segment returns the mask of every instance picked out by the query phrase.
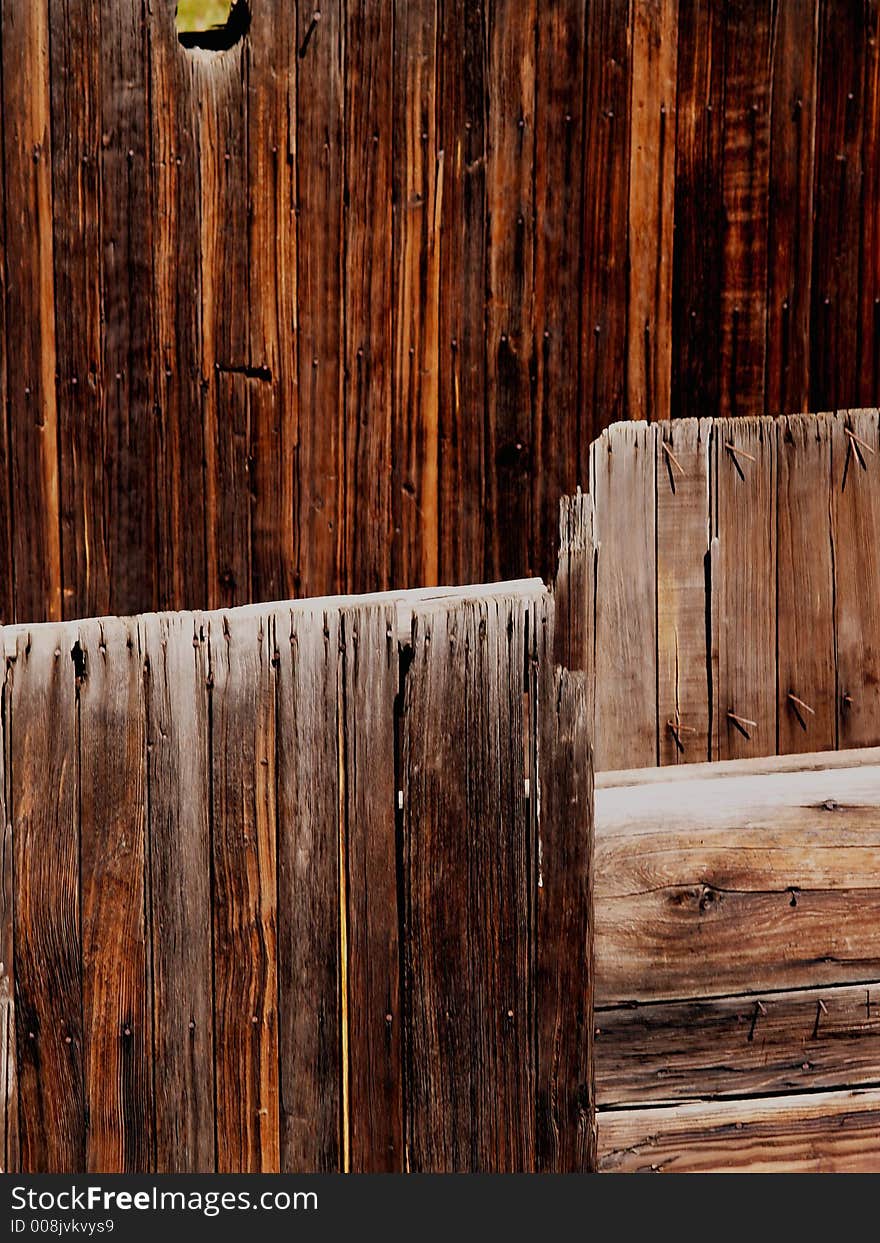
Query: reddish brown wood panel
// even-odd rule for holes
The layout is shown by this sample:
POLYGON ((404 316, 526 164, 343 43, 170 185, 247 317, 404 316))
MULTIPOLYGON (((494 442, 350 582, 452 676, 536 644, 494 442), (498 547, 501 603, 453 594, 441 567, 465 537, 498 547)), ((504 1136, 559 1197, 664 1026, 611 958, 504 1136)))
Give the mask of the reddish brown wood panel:
MULTIPOLYGON (((19 1169, 20 1161, 18 1111, 18 1070, 15 1022, 14 895, 14 843, 9 794, 9 728, 4 730, 0 761, 2 765, 2 810, 4 827, 0 860, 0 951, 3 957, 0 972, 0 1144, 0 1172, 11 1173, 19 1169)), ((7 677, 2 690, 5 722, 10 720, 10 684, 7 677)))
POLYGON ((103 618, 79 626, 79 753, 80 874, 85 1107, 87 1112, 86 1169, 97 1171, 137 1171, 151 1168, 154 1160, 154 1129, 150 949, 146 896, 147 770, 143 667, 135 621, 103 618))
POLYGON ((213 614, 208 630, 211 683, 211 732, 215 1071, 217 1169, 221 1172, 271 1172, 279 1169, 279 1042, 278 1029, 276 749, 275 679, 271 615, 263 612, 255 618, 239 614, 213 614))
POLYGON ((14 974, 17 1059, 17 1096, 21 1170, 62 1174, 86 1169, 86 1123, 84 1109, 83 967, 80 951, 81 889, 77 691, 72 653, 60 630, 46 627, 19 635, 10 648, 11 667, 6 692, 12 845, 14 974))

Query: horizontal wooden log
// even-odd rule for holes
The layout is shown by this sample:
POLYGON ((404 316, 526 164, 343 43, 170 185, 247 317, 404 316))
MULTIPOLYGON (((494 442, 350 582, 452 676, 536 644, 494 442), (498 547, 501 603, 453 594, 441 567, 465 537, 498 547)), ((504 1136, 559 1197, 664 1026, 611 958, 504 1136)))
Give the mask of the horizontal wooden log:
POLYGON ((598 1105, 605 1108, 625 1104, 648 1104, 730 1096, 764 1095, 872 1085, 880 1079, 880 982, 861 985, 643 1005, 598 1011, 595 1018, 595 1072, 598 1105))
POLYGON ((596 912, 597 1004, 606 1006, 631 1000, 654 1001, 859 982, 880 977, 880 765, 814 770, 809 759, 806 772, 763 772, 753 775, 745 768, 727 782, 701 773, 689 780, 646 780, 635 786, 597 789, 596 912))
POLYGON ((797 1172, 801 1173, 872 1172, 880 1171, 880 1090, 832 1092, 720 1102, 700 1102, 672 1107, 606 1111, 599 1114, 599 1172, 797 1172))

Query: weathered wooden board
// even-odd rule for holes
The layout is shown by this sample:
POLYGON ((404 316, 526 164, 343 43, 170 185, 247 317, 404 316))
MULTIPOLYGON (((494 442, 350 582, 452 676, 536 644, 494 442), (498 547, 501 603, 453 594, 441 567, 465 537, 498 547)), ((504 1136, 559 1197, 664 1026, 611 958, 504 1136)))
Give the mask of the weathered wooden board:
POLYGON ((737 777, 722 781, 705 778, 596 790, 596 947, 597 1003, 605 1005, 637 1000, 678 999, 871 980, 878 977, 880 890, 876 862, 880 836, 880 782, 876 763, 852 768, 737 777))
MULTIPOLYGON (((10 767, 8 746, 9 730, 5 727, 0 748, 0 761, 2 768, 0 791, 3 831, 0 853, 0 998, 0 1144, 0 1172, 11 1173, 19 1170, 18 1073, 15 1010, 14 940, 15 928, 14 896, 15 890, 13 849, 14 842, 9 795, 8 776, 10 767)), ((2 690, 4 723, 10 720, 10 683, 5 678, 2 690)))
POLYGON ((683 1173, 718 1172, 876 1173, 880 1167, 880 1092, 871 1090, 821 1093, 783 1098, 774 1097, 740 1101, 681 1104, 672 1109, 619 1110, 599 1114, 599 1171, 606 1172, 658 1171, 683 1173))
POLYGON ((530 1014, 533 901, 530 880, 529 822, 525 802, 525 734, 522 684, 516 672, 525 669, 525 612, 518 601, 503 598, 484 604, 468 602, 435 617, 416 611, 413 622, 411 675, 407 681, 402 730, 404 763, 403 820, 405 878, 408 1168, 414 1171, 514 1170, 530 1168, 534 1159, 534 1124, 530 1107, 532 1043, 530 1014))
POLYGON ((147 921, 147 762, 143 670, 136 623, 132 620, 104 619, 79 624, 79 748, 79 789, 84 1097, 87 1120, 85 1164, 88 1170, 130 1172, 151 1168, 154 1158, 154 1134, 150 931, 147 921))
POLYGON ((139 622, 139 641, 144 660, 149 803, 149 873, 152 958, 153 1042, 157 1172, 213 1172, 215 1161, 214 1110, 210 800, 206 622, 199 615, 184 614, 170 617, 150 616, 139 622))
POLYGON ((835 587, 834 582, 835 560, 831 530, 831 421, 824 417, 792 417, 777 422, 777 680, 778 750, 783 753, 812 752, 836 746, 836 690, 834 612, 835 587))
POLYGON ((595 1064, 597 1101, 600 1108, 736 1096, 743 1097, 871 1085, 877 1082, 880 1027, 880 986, 875 982, 845 987, 801 990, 622 1007, 595 1012, 595 1064))
POLYGON ((276 726, 272 620, 267 612, 254 617, 233 613, 213 614, 208 623, 211 695, 211 734, 215 1073, 217 1169, 222 1172, 271 1172, 279 1169, 279 1072, 277 915, 276 726))
POLYGON ((658 430, 656 444, 657 704, 659 763, 672 764, 709 759, 711 733, 709 672, 708 563, 710 542, 709 469, 712 422, 705 420, 680 420, 658 430))
POLYGON ((771 754, 776 748, 776 434, 774 421, 722 419, 714 423, 711 501, 714 526, 711 573, 711 599, 714 733, 713 758, 722 759, 771 754))
POLYGON ((343 612, 342 635, 345 651, 342 685, 344 716, 342 723, 345 817, 342 835, 345 867, 346 1020, 349 1067, 349 1168, 356 1172, 399 1172, 404 1166, 401 1061, 403 1018, 400 1002, 400 951, 397 900, 397 813, 395 703, 399 687, 399 660, 394 608, 383 606, 343 612))
POLYGON ((341 933, 340 783, 344 760, 340 747, 339 614, 318 607, 313 610, 278 610, 275 617, 277 726, 279 963, 281 1132, 280 1163, 283 1172, 328 1172, 343 1169, 343 1087, 341 933))
POLYGON ((17 1050, 17 1105, 21 1169, 65 1174, 86 1168, 86 1125, 83 1106, 83 966, 80 952, 81 886, 77 693, 71 650, 60 628, 42 627, 18 635, 6 652, 12 663, 5 694, 7 706, 5 752, 9 757, 11 846, 12 908, 12 935, 4 928, 4 950, 14 947, 15 1010, 6 1012, 16 1022, 17 1032, 6 1034, 4 1070, 9 1068, 9 1039, 17 1050))
POLYGON ((877 743, 880 730, 880 537, 880 489, 876 486, 880 464, 880 436, 877 410, 851 413, 835 421, 832 444, 832 532, 835 573, 835 637, 837 661, 837 734, 840 747, 855 747, 877 743))
POLYGON ((655 488, 656 472, 656 428, 638 423, 622 423, 607 430, 592 448, 590 488, 595 504, 595 537, 598 543, 596 594, 596 715, 595 762, 598 770, 657 764, 657 584, 655 488))

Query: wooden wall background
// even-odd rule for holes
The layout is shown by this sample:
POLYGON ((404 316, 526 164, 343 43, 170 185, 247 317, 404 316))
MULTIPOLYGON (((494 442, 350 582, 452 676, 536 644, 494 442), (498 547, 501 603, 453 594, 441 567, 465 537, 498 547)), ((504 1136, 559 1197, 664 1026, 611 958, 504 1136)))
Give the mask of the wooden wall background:
POLYGON ((5 629, 0 792, 5 829, 0 894, 0 1155, 6 1171, 311 1171, 582 1170, 594 1166, 590 877, 592 802, 588 673, 554 661, 566 618, 539 581, 491 590, 344 600, 5 629))
POLYGON ((327 0, 319 10, 301 0, 251 0, 250 33, 230 51, 183 50, 176 39, 173 0, 2 0, 0 395, 0 618, 26 620, 241 604, 245 601, 552 573, 558 496, 587 481, 590 443, 606 424, 625 417, 724 416, 876 404, 880 382, 880 72, 876 0, 735 0, 395 0, 327 0))
POLYGON ((880 429, 877 409, 780 418, 676 420, 664 425, 625 422, 606 430, 593 446, 591 480, 597 554, 595 601, 596 685, 596 767, 605 770, 873 746, 880 743, 880 429))

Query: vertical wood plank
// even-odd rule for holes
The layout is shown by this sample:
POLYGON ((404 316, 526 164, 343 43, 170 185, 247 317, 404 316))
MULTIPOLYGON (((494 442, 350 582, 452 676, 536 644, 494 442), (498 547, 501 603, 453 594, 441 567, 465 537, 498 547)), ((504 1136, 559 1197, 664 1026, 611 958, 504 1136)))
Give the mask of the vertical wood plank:
POLYGON ((795 412, 809 409, 810 343, 810 317, 813 251, 813 210, 816 113, 816 81, 818 54, 819 0, 809 0, 796 5, 778 5, 771 68, 770 164, 769 179, 767 350, 767 385, 765 404, 766 413, 795 412))
POLYGON ((863 139, 864 135, 865 7, 840 0, 825 0, 820 13, 820 34, 818 70, 814 210, 814 250, 810 340, 811 358, 810 409, 827 410, 851 404, 858 364, 859 289, 863 139))
POLYGON ((395 703, 398 687, 398 647, 395 609, 387 604, 369 608, 347 608, 342 615, 344 650, 344 726, 346 894, 350 1150, 349 1168, 354 1172, 394 1172, 403 1170, 402 1017, 400 1005, 396 822, 395 703))
POLYGON ((834 749, 836 734, 834 635, 834 575, 831 520, 831 425, 827 416, 790 417, 777 423, 777 498, 778 752, 784 754, 834 749))
POLYGON ((393 582, 415 586, 437 584, 439 572, 439 286, 442 206, 445 154, 438 149, 437 100, 437 0, 397 0, 394 13, 393 218, 394 355, 392 364, 393 546, 393 582))
POLYGON ((718 651, 713 694, 715 747, 712 758, 724 759, 775 754, 777 734, 776 695, 776 435, 772 419, 724 420, 714 422, 711 489, 717 546, 712 568, 711 597, 713 645, 718 651))
POLYGON ((670 417, 672 326, 673 227, 675 192, 675 162, 678 0, 652 0, 632 6, 632 82, 628 228, 627 417, 654 420, 670 417))
POLYGON ((297 523, 297 595, 333 594, 342 584, 344 432, 342 403, 344 222, 343 207, 345 132, 344 32, 345 18, 342 0, 322 4, 317 23, 309 5, 298 5, 296 100, 321 100, 321 106, 296 108, 298 339, 297 343, 298 407, 297 523))
POLYGON ((148 929, 146 925, 146 749, 142 660, 135 621, 109 618, 80 624, 79 637, 81 669, 79 700, 83 1021, 85 1038, 85 1101, 88 1119, 86 1169, 97 1172, 148 1172, 154 1166, 154 1123, 148 929))
POLYGON ((555 538, 559 498, 588 483, 580 449, 581 439, 582 409, 579 396, 581 270, 585 259, 582 248, 583 146, 584 123, 583 94, 585 51, 585 7, 582 0, 560 0, 555 4, 538 6, 535 99, 534 179, 535 183, 534 292, 535 335, 532 498, 534 561, 549 578, 555 563, 555 538))
POLYGON ((101 409, 106 490, 105 507, 112 611, 123 616, 156 607, 155 567, 159 553, 156 540, 156 399, 155 370, 152 155, 148 109, 149 31, 142 0, 100 0, 102 132, 100 162, 103 339, 101 409))
POLYGON ((595 1170, 596 1161, 595 1089, 593 1079, 593 938, 591 865, 593 832, 593 785, 590 714, 591 674, 570 671, 549 664, 538 671, 538 832, 537 939, 535 994, 536 1026, 536 1172, 571 1173, 595 1170))
POLYGON ((683 417, 699 417, 718 410, 720 374, 718 342, 720 332, 723 219, 723 203, 719 190, 723 173, 724 64, 724 5, 715 0, 679 0, 679 12, 673 301, 673 374, 672 415, 683 417))
POLYGON ((486 439, 486 295, 487 232, 486 205, 487 123, 486 111, 487 63, 485 1, 445 0, 439 7, 441 17, 438 50, 438 140, 444 155, 444 180, 441 221, 440 312, 440 581, 460 583, 480 581, 496 535, 486 529, 487 444, 486 439))
POLYGON ((345 452, 345 589, 358 592, 388 589, 391 571, 389 539, 375 540, 375 530, 390 532, 392 521, 390 477, 392 421, 391 400, 392 336, 392 216, 391 212, 393 4, 374 5, 370 0, 346 0, 345 114, 345 206, 345 362, 346 370, 344 430, 345 452))
POLYGON ((563 497, 560 502, 560 527, 558 564, 554 587, 553 644, 551 650, 556 663, 568 670, 590 672, 592 702, 594 702, 595 679, 593 675, 595 655, 595 595, 596 555, 594 502, 590 495, 578 492, 574 497, 563 497))
POLYGON ((5 254, 7 411, 9 433, 12 560, 17 616, 28 620, 53 619, 61 617, 61 572, 55 318, 53 267, 53 226, 49 21, 47 0, 5 5, 0 18, 2 37, 2 105, 4 128, 5 254))
POLYGON ((248 36, 247 91, 248 274, 249 338, 246 362, 255 381, 250 387, 251 577, 249 598, 258 601, 290 598, 294 594, 295 546, 293 517, 295 505, 294 484, 296 441, 296 226, 295 222, 296 26, 289 0, 265 0, 254 10, 248 36))
POLYGON ((339 613, 300 607, 276 615, 277 667, 279 981, 281 1093, 281 1169, 285 1172, 336 1172, 343 1169, 340 926, 340 876, 339 621, 339 613))
POLYGON ((877 744, 880 739, 880 541, 880 494, 876 485, 880 449, 877 410, 865 410, 840 415, 834 423, 832 434, 832 508, 834 567, 835 635, 837 659, 837 741, 840 749, 877 744), (847 429, 861 440, 854 442, 847 429), (873 456, 860 442, 874 450, 873 456))
POLYGON ((660 765, 704 761, 710 758, 711 720, 709 661, 708 574, 707 561, 710 541, 709 468, 711 420, 676 420, 658 432, 656 470, 657 611, 657 710, 660 765))
POLYGON ((768 0, 730 0, 725 6, 723 165, 722 197, 725 226, 723 235, 721 316, 718 346, 720 357, 720 385, 718 415, 756 415, 764 412, 767 329, 767 240, 770 152, 770 84, 774 48, 773 7, 768 0))
POLYGON ((656 517, 655 513, 656 429, 640 423, 621 423, 607 430, 592 448, 591 489, 596 509, 595 535, 599 546, 596 593, 596 730, 594 746, 596 771, 651 765, 657 763, 657 714, 656 517))
POLYGON ((278 1042, 275 703, 275 683, 270 614, 234 613, 211 616, 209 623, 212 699, 211 763, 213 796, 214 956, 214 1001, 217 1169, 222 1173, 279 1171, 279 1069, 278 1042))
POLYGON ((489 543, 483 577, 489 582, 528 574, 533 562, 531 499, 532 439, 532 403, 534 263, 535 49, 536 0, 523 0, 513 8, 502 0, 488 0, 486 5, 487 43, 487 142, 486 191, 487 237, 486 299, 488 448, 487 522, 499 535, 489 543))
POLYGON ((152 952, 156 1147, 156 1168, 159 1173, 201 1173, 214 1171, 214 1109, 212 981, 210 809, 206 639, 203 618, 189 614, 144 617, 139 623, 139 639, 145 662, 146 734, 148 757, 149 865, 152 952))
POLYGON ((625 416, 627 331, 626 264, 630 134, 630 0, 600 0, 587 6, 585 39, 588 54, 585 65, 583 241, 585 261, 582 278, 580 399, 584 418, 579 458, 584 465, 588 461, 590 443, 602 428, 625 416))
POLYGON ((11 683, 5 686, 10 765, 10 807, 13 841, 16 1044, 18 1056, 20 1163, 23 1171, 65 1173, 85 1170, 86 1124, 83 1104, 83 1060, 82 969, 80 951, 80 846, 78 812, 76 694, 70 632, 59 628, 41 627, 18 635, 12 653, 11 683))
POLYGON ((0 1173, 18 1172, 20 1167, 18 1080, 15 1005, 15 970, 14 966, 15 914, 14 834, 9 784, 10 758, 11 683, 7 671, 4 651, 4 670, 2 690, 2 743, 0 747, 0 814, 2 818, 2 846, 0 850, 0 971, 0 1173))
POLYGON ((205 455, 202 384, 201 310, 202 298, 202 251, 199 243, 200 191, 199 151, 201 132, 191 53, 183 51, 178 41, 172 5, 154 6, 150 21, 150 140, 153 160, 154 282, 156 398, 157 406, 156 510, 158 529, 157 599, 159 608, 204 607, 207 603, 207 574, 203 462, 205 455))
POLYGON ((65 119, 63 124, 54 123, 52 154, 55 294, 59 444, 64 447, 60 464, 63 589, 62 612, 65 617, 104 615, 110 611, 110 586, 103 515, 104 493, 100 394, 104 379, 102 366, 100 200, 99 155, 101 148, 101 40, 97 6, 82 0, 49 0, 52 117, 65 119))
POLYGON ((529 838, 524 796, 525 752, 523 697, 525 610, 520 602, 504 598, 487 602, 467 602, 433 616, 416 611, 413 626, 413 661, 407 677, 403 727, 404 808, 403 821, 406 885, 408 1039, 406 1051, 408 1166, 412 1171, 524 1170, 534 1162, 532 1019, 529 1007, 532 945, 529 838))
POLYGON ((239 47, 209 59, 195 57, 193 69, 200 106, 200 218, 203 415, 205 426, 205 504, 208 606, 215 609, 249 601, 251 589, 251 539, 249 399, 253 381, 246 376, 249 338, 248 249, 242 240, 248 237, 247 143, 243 50, 239 47))
POLYGON ((856 386, 846 400, 854 404, 869 406, 876 401, 880 379, 880 4, 873 0, 865 4, 865 56, 863 108, 864 123, 862 160, 863 172, 861 199, 861 252, 859 270, 859 363, 856 378, 856 386))

